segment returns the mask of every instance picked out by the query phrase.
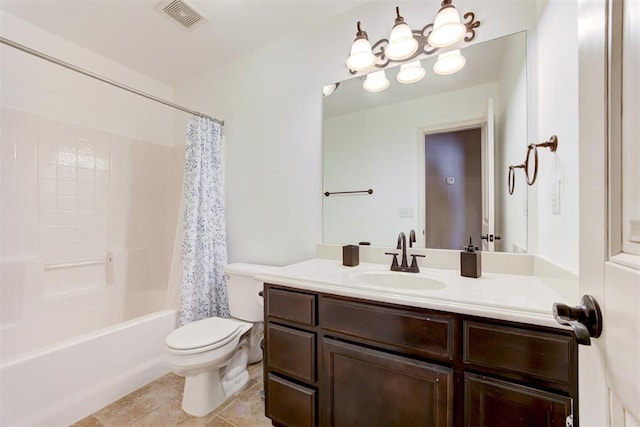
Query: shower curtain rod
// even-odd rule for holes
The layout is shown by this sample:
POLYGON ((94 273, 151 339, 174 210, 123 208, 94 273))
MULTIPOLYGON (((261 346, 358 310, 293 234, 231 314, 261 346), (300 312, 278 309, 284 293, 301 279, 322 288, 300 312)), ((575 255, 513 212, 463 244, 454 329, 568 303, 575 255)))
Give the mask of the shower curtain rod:
POLYGON ((179 105, 155 96, 125 85, 81 68, 28 47, 1 36, 0 37, 0 42, 4 44, 24 52, 48 61, 79 73, 135 94, 165 105, 191 114, 197 116, 208 118, 221 125, 224 125, 224 121, 220 120, 199 112, 183 107, 179 105))

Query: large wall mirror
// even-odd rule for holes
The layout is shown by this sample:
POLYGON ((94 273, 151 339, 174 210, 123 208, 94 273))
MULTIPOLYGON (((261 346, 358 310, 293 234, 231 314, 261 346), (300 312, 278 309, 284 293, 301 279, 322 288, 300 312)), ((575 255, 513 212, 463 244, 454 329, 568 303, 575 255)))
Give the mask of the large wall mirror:
POLYGON ((399 232, 415 229, 419 247, 459 249, 472 238, 475 245, 489 251, 527 252, 527 195, 524 180, 518 181, 514 193, 509 195, 507 186, 508 166, 522 161, 527 133, 526 33, 522 32, 463 48, 461 52, 466 59, 466 66, 457 73, 443 76, 433 73, 434 55, 421 61, 427 73, 423 79, 413 84, 401 84, 396 79, 398 67, 385 69, 391 85, 383 92, 373 93, 362 89, 363 76, 343 81, 332 94, 323 98, 323 192, 350 192, 323 196, 323 243, 356 244, 364 242, 382 246, 394 246, 399 232))

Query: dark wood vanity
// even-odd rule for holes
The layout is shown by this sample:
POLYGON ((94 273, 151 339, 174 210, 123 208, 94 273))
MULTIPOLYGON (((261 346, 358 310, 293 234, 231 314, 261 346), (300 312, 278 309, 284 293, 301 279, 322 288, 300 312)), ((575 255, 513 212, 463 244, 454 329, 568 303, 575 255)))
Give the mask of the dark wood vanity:
POLYGON ((277 426, 488 426, 566 426, 568 417, 573 416, 573 425, 578 426, 577 341, 571 331, 351 298, 269 284, 265 284, 265 339, 264 370, 266 414, 277 426))

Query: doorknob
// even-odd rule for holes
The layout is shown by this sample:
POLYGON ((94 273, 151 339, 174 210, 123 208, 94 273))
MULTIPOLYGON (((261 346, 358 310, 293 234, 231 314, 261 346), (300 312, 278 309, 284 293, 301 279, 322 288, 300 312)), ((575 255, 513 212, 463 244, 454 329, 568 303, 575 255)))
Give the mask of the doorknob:
POLYGON ((603 324, 602 316, 600 308, 595 298, 590 295, 584 295, 579 306, 571 307, 565 304, 557 303, 553 303, 553 314, 555 319, 559 324, 570 326, 574 329, 578 344, 591 345, 590 337, 597 338, 601 335, 603 324))

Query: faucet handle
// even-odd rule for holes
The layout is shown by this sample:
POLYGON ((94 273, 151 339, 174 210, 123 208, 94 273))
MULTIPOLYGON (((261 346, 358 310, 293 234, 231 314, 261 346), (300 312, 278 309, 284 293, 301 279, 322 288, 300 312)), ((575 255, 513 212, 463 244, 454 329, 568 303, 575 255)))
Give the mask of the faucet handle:
POLYGON ((393 255, 393 259, 392 263, 391 268, 398 267, 398 261, 397 259, 398 253, 385 252, 385 255, 393 255))
POLYGON ((412 260, 411 264, 410 269, 416 271, 414 272, 419 272, 419 267, 417 263, 417 257, 421 257, 425 258, 426 257, 425 255, 415 254, 411 254, 412 260))

